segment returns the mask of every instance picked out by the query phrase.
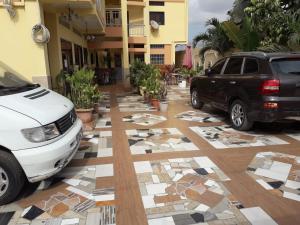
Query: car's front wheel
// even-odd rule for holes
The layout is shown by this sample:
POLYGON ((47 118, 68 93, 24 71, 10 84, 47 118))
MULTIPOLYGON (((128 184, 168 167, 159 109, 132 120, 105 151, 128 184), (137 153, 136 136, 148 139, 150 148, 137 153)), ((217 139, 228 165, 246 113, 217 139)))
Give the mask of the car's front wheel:
POLYGON ((193 90, 192 88, 191 97, 191 101, 192 107, 196 109, 200 109, 203 108, 204 104, 204 103, 200 101, 199 97, 199 93, 197 89, 195 87, 193 90))
POLYGON ((25 180, 25 176, 22 169, 17 161, 14 157, 14 156, 8 153, 9 152, 1 151, 0 149, 0 205, 3 205, 9 203, 15 199, 18 195, 23 187, 25 180))
POLYGON ((240 100, 235 100, 232 104, 230 108, 230 120, 232 125, 234 129, 242 131, 246 131, 251 129, 253 125, 253 122, 248 120, 250 119, 248 117, 247 106, 240 100))

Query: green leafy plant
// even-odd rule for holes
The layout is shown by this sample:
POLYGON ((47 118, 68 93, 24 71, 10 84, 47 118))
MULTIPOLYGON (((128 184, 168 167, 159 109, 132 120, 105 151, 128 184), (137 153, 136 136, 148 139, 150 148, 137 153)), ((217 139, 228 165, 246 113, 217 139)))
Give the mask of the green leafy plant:
POLYGON ((159 69, 155 66, 150 64, 146 66, 146 69, 148 77, 144 80, 145 90, 149 95, 152 98, 159 98, 159 94, 161 87, 160 77, 161 77, 159 69))
POLYGON ((93 84, 94 75, 94 71, 82 69, 75 72, 72 76, 68 75, 66 79, 69 83, 71 87, 71 99, 77 109, 89 109, 93 108, 95 102, 96 100, 97 102, 100 97, 97 86, 93 84))
POLYGON ((185 79, 191 78, 195 76, 197 73, 197 71, 193 69, 189 69, 185 67, 181 67, 178 71, 179 74, 185 79))
POLYGON ((130 74, 129 76, 131 85, 135 87, 137 87, 142 86, 142 85, 144 81, 147 76, 146 69, 147 71, 147 65, 143 62, 139 60, 137 60, 133 62, 130 68, 130 74))

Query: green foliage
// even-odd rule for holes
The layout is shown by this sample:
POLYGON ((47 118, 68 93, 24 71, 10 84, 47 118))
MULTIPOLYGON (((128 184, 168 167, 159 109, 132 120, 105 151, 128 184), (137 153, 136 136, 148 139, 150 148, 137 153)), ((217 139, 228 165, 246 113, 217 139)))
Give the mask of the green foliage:
POLYGON ((182 77, 186 79, 189 78, 194 77, 197 73, 197 71, 193 69, 189 69, 185 67, 181 67, 178 71, 179 74, 183 76, 182 77))
POLYGON ((159 69, 156 66, 149 64, 146 66, 147 77, 143 82, 145 89, 145 90, 149 95, 150 97, 155 98, 159 98, 159 96, 161 88, 161 84, 160 80, 161 77, 159 69))
POLYGON ((142 85, 143 83, 145 78, 147 77, 147 72, 146 70, 148 69, 146 64, 143 62, 139 60, 137 60, 131 65, 130 70, 130 76, 129 74, 130 79, 130 83, 135 87, 143 86, 142 85))
POLYGON ((234 43, 235 47, 243 51, 251 51, 256 50, 259 45, 259 37, 257 33, 252 29, 251 24, 250 18, 246 17, 245 17, 242 24, 240 25, 235 24, 233 21, 229 20, 222 23, 222 27, 226 33, 226 34, 230 40, 234 43))
POLYGON ((95 71, 82 69, 75 72, 72 76, 68 75, 66 79, 69 83, 71 87, 71 99, 75 105, 76 109, 89 109, 93 107, 94 103, 99 100, 100 96, 101 96, 96 85, 93 85, 94 73, 94 72, 95 71))
MULTIPOLYGON (((209 19, 206 24, 207 28, 208 26, 206 33, 199 34, 199 35, 194 38, 193 43, 194 47, 196 46, 198 42, 202 41, 204 45, 202 49, 211 49, 216 50, 222 54, 223 54, 227 51, 233 46, 231 41, 228 38, 222 27, 222 26, 218 19, 215 18, 209 19)), ((204 52, 200 51, 200 55, 203 57, 204 52)))
POLYGON ((66 96, 66 79, 68 75, 69 74, 65 73, 62 69, 59 74, 58 73, 55 79, 59 93, 65 96, 66 96))

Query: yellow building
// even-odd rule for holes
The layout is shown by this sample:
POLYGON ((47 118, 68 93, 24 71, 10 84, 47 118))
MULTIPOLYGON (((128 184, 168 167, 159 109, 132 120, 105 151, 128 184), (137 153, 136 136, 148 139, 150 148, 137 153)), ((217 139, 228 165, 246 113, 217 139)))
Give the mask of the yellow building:
POLYGON ((188 0, 84 0, 0 0, 0 60, 7 65, 34 82, 39 83, 47 87, 55 87, 55 77, 62 69, 67 70, 80 68, 87 65, 93 68, 104 69, 113 69, 118 79, 122 80, 126 83, 130 63, 137 59, 143 60, 147 63, 160 64, 175 64, 175 47, 179 44, 186 44, 188 37, 188 0), (48 34, 45 30, 42 36, 40 31, 33 34, 33 27, 40 24, 46 26, 37 28, 48 28, 50 36, 49 42, 42 40, 48 34))

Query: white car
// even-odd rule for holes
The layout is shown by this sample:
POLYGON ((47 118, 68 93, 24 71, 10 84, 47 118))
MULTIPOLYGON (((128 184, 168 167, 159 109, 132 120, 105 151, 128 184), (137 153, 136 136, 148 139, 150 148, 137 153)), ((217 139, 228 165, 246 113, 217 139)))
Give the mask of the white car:
POLYGON ((0 205, 6 204, 14 200, 17 196, 25 183, 26 179, 32 183, 40 181, 52 176, 62 170, 70 161, 78 150, 82 133, 82 123, 76 116, 73 103, 66 98, 50 90, 43 88, 39 85, 31 83, 13 71, 4 64, 0 62, 0 205))

